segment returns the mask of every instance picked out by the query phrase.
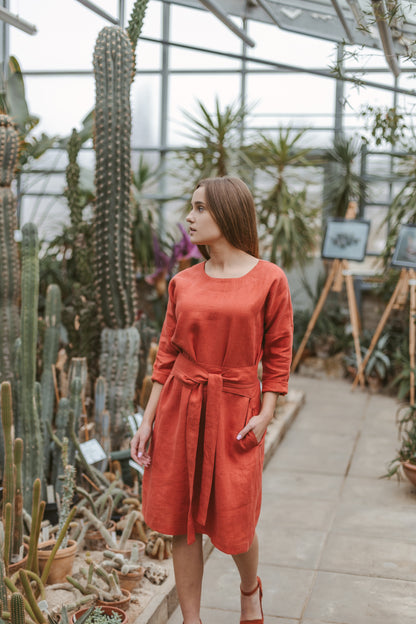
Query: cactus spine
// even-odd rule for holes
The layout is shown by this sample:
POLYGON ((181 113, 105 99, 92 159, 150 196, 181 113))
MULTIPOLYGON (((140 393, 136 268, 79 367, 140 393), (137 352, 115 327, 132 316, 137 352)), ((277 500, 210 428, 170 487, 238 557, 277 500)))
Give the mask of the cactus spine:
POLYGON ((146 10, 147 8, 148 0, 136 0, 134 4, 127 28, 127 33, 129 37, 132 44, 133 54, 133 64, 132 81, 134 78, 135 72, 136 58, 135 51, 140 34, 142 28, 146 10))
POLYGON ((39 271, 38 250, 39 246, 36 226, 32 223, 26 223, 22 229, 22 244, 21 253, 22 257, 21 314, 21 401, 19 417, 21 424, 22 437, 25 443, 25 450, 23 458, 23 487, 24 503, 26 510, 30 510, 32 502, 32 492, 33 482, 36 477, 43 478, 43 441, 41 421, 36 399, 36 357, 38 318, 39 271))
POLYGON ((45 465, 49 465, 50 445, 50 440, 49 429, 47 423, 52 424, 55 400, 55 391, 53 369, 58 356, 61 319, 61 292, 59 286, 52 284, 48 286, 46 295, 45 316, 46 327, 45 332, 43 350, 43 369, 41 379, 41 410, 44 438, 44 443, 45 465))

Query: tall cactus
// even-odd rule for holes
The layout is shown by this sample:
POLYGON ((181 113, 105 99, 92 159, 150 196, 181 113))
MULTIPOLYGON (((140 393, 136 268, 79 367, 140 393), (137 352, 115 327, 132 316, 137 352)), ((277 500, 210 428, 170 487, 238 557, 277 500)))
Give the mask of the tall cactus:
MULTIPOLYGON (((17 229, 16 204, 16 199, 11 189, 11 184, 16 168, 19 150, 19 135, 10 117, 0 114, 0 274, 1 278, 0 287, 0 381, 13 381, 13 355, 14 343, 19 333, 19 322, 20 274, 17 245, 14 238, 14 234, 17 229)), ((0 427, 0 456, 3 457, 3 435, 0 427)), ((0 475, 4 467, 0 466, 0 475)))
POLYGON ((117 27, 106 27, 99 33, 94 52, 94 70, 96 86, 95 127, 96 170, 96 210, 94 227, 96 256, 97 297, 101 313, 106 326, 113 329, 133 326, 136 306, 134 266, 131 239, 130 194, 131 178, 131 157, 130 146, 131 124, 130 89, 133 60, 132 46, 129 38, 125 31, 117 27))
POLYGON ((39 267, 38 254, 39 246, 37 228, 33 223, 26 223, 22 229, 22 245, 21 249, 22 261, 21 292, 21 352, 20 357, 21 373, 20 390, 21 398, 19 408, 21 412, 19 413, 20 427, 25 446, 23 458, 23 492, 25 509, 30 511, 32 502, 32 492, 33 482, 36 477, 43 478, 43 440, 41 420, 36 399, 36 356, 38 321, 39 267))
POLYGON ((16 199, 11 189, 11 185, 16 167, 19 149, 19 136, 10 117, 6 115, 0 115, 0 273, 1 277, 0 298, 0 380, 12 380, 13 375, 12 364, 12 356, 14 343, 19 333, 19 314, 18 309, 20 294, 19 290, 20 278, 17 245, 14 238, 14 234, 17 229, 16 206, 16 199))
POLYGON ((133 47, 127 33, 118 27, 106 27, 99 33, 94 52, 94 68, 96 85, 95 132, 96 166, 96 209, 94 226, 96 258, 97 298, 102 318, 106 327, 101 336, 100 374, 107 380, 107 404, 111 420, 111 441, 113 450, 119 448, 121 437, 126 430, 122 415, 132 408, 140 340, 137 329, 133 325, 135 319, 136 293, 131 235, 130 193, 131 177, 130 146, 131 122, 130 93, 133 65, 133 47))
POLYGON ((55 401, 55 388, 53 371, 53 367, 57 361, 59 346, 61 318, 61 292, 59 286, 52 284, 48 286, 46 295, 45 316, 46 327, 45 331, 43 351, 43 367, 41 379, 41 410, 42 424, 44 436, 44 443, 45 465, 49 465, 50 445, 50 438, 48 424, 52 425, 55 401))

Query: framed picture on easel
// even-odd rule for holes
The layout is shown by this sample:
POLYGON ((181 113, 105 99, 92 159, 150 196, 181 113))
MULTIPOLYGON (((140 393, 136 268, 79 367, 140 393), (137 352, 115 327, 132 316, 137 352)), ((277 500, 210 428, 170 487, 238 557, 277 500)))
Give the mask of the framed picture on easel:
POLYGON ((411 224, 401 225, 391 263, 393 267, 416 269, 416 225, 411 224))
POLYGON ((370 222, 366 220, 333 218, 328 220, 324 237, 321 256, 325 259, 335 259, 355 261, 359 262, 364 260, 365 256, 370 226, 370 222))

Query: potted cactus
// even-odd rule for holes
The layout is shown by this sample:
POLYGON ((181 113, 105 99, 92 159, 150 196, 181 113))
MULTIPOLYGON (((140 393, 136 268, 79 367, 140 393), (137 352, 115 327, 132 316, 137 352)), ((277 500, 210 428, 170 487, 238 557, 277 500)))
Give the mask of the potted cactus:
POLYGON ((104 606, 95 606, 88 609, 85 608, 77 611, 71 616, 70 624, 127 624, 127 616, 124 610, 116 607, 104 606))
POLYGON ((85 558, 88 565, 88 569, 82 568, 78 571, 82 579, 67 575, 66 580, 78 590, 81 594, 86 595, 95 594, 96 598, 96 605, 101 606, 112 606, 123 609, 127 608, 130 601, 131 594, 128 590, 121 588, 117 576, 114 571, 108 573, 103 566, 97 564, 88 557, 85 558))

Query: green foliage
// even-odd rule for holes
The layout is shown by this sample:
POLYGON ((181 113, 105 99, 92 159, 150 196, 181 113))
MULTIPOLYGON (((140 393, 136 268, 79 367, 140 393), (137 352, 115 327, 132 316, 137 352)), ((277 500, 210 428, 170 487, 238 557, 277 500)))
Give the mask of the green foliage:
POLYGON ((369 127, 371 135, 374 139, 375 145, 379 146, 385 143, 394 147, 396 144, 405 142, 408 126, 405 122, 405 115, 399 112, 396 107, 381 107, 369 105, 364 108, 361 114, 365 119, 367 127, 369 127))
POLYGON ((333 147, 328 153, 329 162, 327 179, 324 191, 324 204, 327 208, 328 212, 331 216, 344 217, 350 202, 356 202, 365 197, 366 192, 363 178, 359 174, 354 171, 354 164, 360 153, 360 145, 353 137, 347 138, 342 135, 335 139, 333 147))
MULTIPOLYGON (((120 615, 116 612, 112 612, 111 614, 106 613, 103 608, 99 607, 94 607, 92 611, 88 616, 81 624, 121 624, 122 619, 120 615)), ((77 624, 80 624, 80 620, 77 619, 77 624)))
POLYGON ((154 206, 144 200, 143 195, 145 188, 153 183, 157 180, 159 175, 157 170, 152 169, 147 161, 141 155, 136 169, 132 175, 132 194, 131 198, 132 220, 132 244, 136 270, 144 274, 149 273, 154 266, 154 259, 153 236, 156 228, 155 213, 154 206))
POLYGON ((401 160, 401 167, 397 173, 403 178, 403 184, 401 189, 393 199, 390 206, 386 217, 383 223, 388 225, 388 233, 385 247, 381 255, 385 266, 387 267, 390 261, 394 248, 396 244, 400 228, 402 224, 416 224, 416 157, 413 155, 409 155, 401 160))
POLYGON ((15 57, 11 56, 9 58, 4 92, 0 94, 0 109, 11 117, 17 126, 19 131, 21 146, 19 156, 19 171, 34 159, 37 159, 45 153, 56 141, 56 137, 50 137, 42 133, 39 139, 32 135, 32 131, 39 124, 39 118, 30 113, 28 107, 26 99, 23 77, 19 63, 15 57))
POLYGON ((396 420, 398 424, 398 430, 399 440, 401 444, 394 459, 389 463, 387 473, 383 476, 389 478, 395 475, 400 476, 399 470, 401 463, 405 461, 416 465, 416 405, 412 405, 404 404, 399 407, 396 414, 396 420))
POLYGON ((243 172, 251 171, 249 160, 242 145, 241 133, 245 117, 248 112, 245 106, 235 104, 227 105, 223 110, 217 97, 215 103, 214 113, 210 113, 201 101, 197 101, 197 112, 196 116, 184 110, 185 121, 185 137, 192 143, 185 153, 179 154, 180 166, 175 169, 175 177, 178 177, 178 172, 185 185, 185 194, 193 191, 199 180, 209 177, 231 175, 241 175, 247 179, 243 172))
POLYGON ((292 129, 281 129, 280 129, 276 140, 261 133, 260 138, 248 151, 249 159, 273 180, 273 185, 260 200, 260 207, 258 213, 260 228, 260 237, 264 247, 269 250, 269 259, 273 262, 279 261, 287 271, 297 263, 302 266, 308 261, 317 244, 317 225, 318 209, 310 205, 307 198, 306 189, 303 182, 301 190, 296 189, 294 184, 289 182, 295 167, 310 165, 307 156, 310 150, 306 148, 300 148, 298 144, 304 135, 304 131, 293 134, 292 129))

